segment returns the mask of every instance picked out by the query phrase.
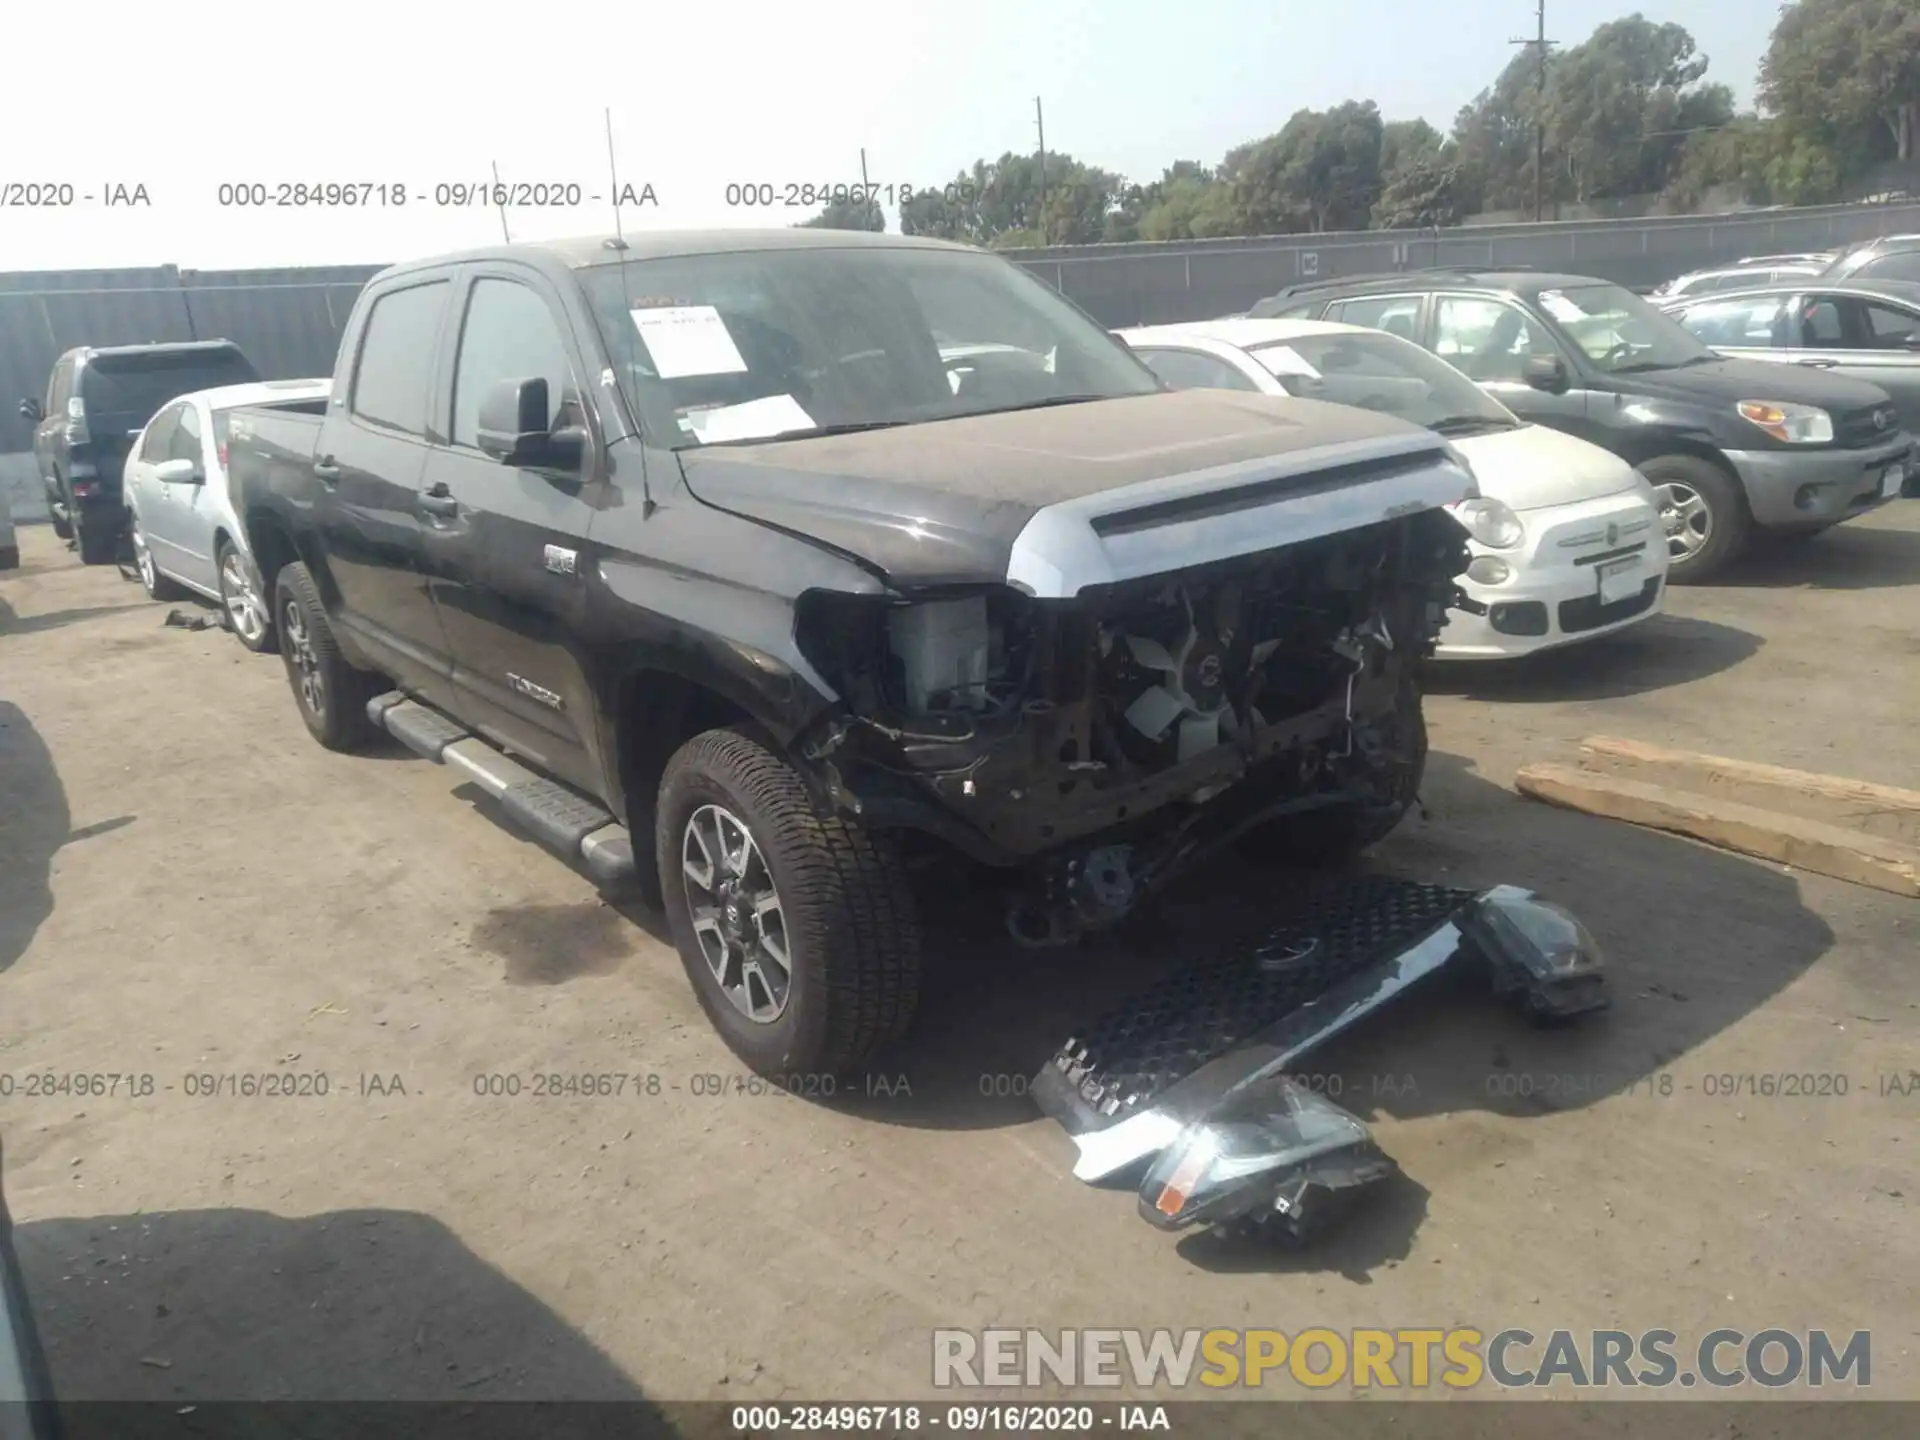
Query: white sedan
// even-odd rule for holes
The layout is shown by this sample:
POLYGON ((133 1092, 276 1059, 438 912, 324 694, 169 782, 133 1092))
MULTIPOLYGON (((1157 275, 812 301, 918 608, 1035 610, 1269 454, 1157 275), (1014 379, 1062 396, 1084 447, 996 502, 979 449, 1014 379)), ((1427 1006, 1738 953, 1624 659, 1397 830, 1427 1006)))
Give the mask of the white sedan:
POLYGON ((330 379, 298 379, 247 384, 204 390, 178 397, 156 412, 132 444, 123 472, 123 491, 130 516, 131 538, 142 582, 150 598, 169 601, 190 590, 218 602, 225 609, 235 636, 251 651, 269 651, 275 643, 270 606, 261 598, 256 571, 230 497, 226 467, 228 423, 232 412, 239 407, 268 406, 324 415, 331 388, 330 379))
POLYGON ((1654 492, 1623 459, 1573 436, 1522 421, 1460 372, 1416 344, 1377 330, 1322 321, 1233 319, 1117 331, 1155 373, 1174 388, 1227 388, 1349 404, 1397 416, 1446 436, 1469 461, 1482 495, 1453 507, 1469 534, 1472 560, 1459 585, 1486 613, 1453 612, 1436 653, 1442 659, 1502 659, 1583 640, 1641 622, 1661 609, 1669 563, 1654 492))

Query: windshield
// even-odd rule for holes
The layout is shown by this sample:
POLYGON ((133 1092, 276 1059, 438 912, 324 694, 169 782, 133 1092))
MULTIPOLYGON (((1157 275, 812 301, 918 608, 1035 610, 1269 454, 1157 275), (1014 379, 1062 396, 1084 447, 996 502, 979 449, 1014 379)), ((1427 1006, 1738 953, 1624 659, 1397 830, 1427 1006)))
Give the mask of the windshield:
POLYGON ((1126 348, 1047 286, 997 256, 960 251, 851 247, 773 249, 638 260, 579 272, 622 388, 649 431, 673 448, 911 423, 1043 405, 1153 393, 1164 387, 1126 348))
POLYGON ((1381 332, 1324 332, 1250 347, 1248 352, 1293 395, 1374 410, 1426 427, 1451 431, 1516 427, 1520 423, 1506 408, 1452 366, 1417 345, 1381 332))
POLYGON ((1579 347, 1597 369, 1610 373, 1673 368, 1715 358, 1711 352, 1676 322, 1642 298, 1615 284, 1595 284, 1540 291, 1537 300, 1540 309, 1571 342, 1579 347))

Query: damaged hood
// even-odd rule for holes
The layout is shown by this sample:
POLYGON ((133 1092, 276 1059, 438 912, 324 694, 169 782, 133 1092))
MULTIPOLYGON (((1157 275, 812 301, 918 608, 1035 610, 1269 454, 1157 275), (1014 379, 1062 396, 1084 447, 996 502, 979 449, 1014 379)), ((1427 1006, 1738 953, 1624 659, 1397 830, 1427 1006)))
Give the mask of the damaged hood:
POLYGON ((1441 442, 1407 423, 1357 409, 1250 393, 1194 390, 971 416, 840 436, 786 439, 678 452, 687 485, 697 499, 724 511, 809 539, 868 563, 899 585, 1005 581, 1016 541, 1038 513, 1113 492, 1164 488, 1164 482, 1220 474, 1220 485, 1293 475, 1299 489, 1310 489, 1314 467, 1299 464, 1301 456, 1326 450, 1328 464, 1441 449, 1441 442))

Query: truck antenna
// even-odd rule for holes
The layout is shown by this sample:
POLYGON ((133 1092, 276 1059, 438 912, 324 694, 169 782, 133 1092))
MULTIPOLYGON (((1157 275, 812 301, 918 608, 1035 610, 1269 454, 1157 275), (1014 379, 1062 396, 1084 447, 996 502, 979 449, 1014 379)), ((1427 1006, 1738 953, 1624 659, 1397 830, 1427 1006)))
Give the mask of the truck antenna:
POLYGON ((610 248, 625 249, 621 220, 616 160, 610 107, 605 107, 604 114, 609 161, 610 179, 616 243, 610 248))
MULTIPOLYGON (((607 142, 615 228, 615 236, 606 242, 607 248, 622 253, 628 248, 622 235, 617 173, 610 106, 603 110, 607 142)), ((642 499, 641 519, 651 518, 657 507, 651 493, 650 480, 643 462, 640 469, 642 499)), ((626 261, 622 259, 616 263, 622 281, 622 293, 631 317, 633 306, 626 261)), ((613 372, 608 371, 609 383, 613 372)))
POLYGON ((499 209, 504 242, 512 244, 508 227, 504 188, 501 184, 496 160, 491 162, 494 185, 494 195, 499 209))

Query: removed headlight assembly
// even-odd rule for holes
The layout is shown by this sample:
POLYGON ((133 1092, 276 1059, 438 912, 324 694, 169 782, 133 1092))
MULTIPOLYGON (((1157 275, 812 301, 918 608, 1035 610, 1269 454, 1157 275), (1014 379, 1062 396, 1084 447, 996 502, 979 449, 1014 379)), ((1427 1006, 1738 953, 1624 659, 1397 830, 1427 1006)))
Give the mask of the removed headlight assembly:
POLYGON ((1604 961, 1589 932, 1565 909, 1517 886, 1477 892, 1367 875, 1290 897, 1286 909, 1253 943, 1216 951, 1086 1027, 1064 1045, 1032 1083, 1036 1103, 1071 1134, 1077 1149, 1075 1177, 1096 1184, 1137 1183, 1139 1213, 1159 1229, 1198 1227, 1296 1242, 1308 1239, 1398 1167, 1377 1146, 1364 1122, 1298 1076, 1302 1062, 1339 1034, 1422 980, 1452 965, 1468 966, 1535 1021, 1558 1020, 1605 1007, 1604 961))

